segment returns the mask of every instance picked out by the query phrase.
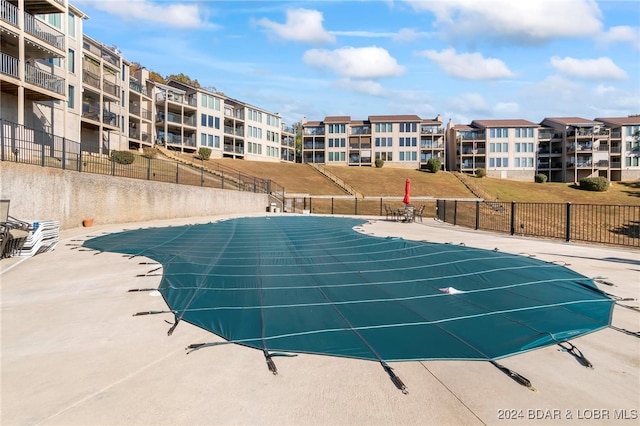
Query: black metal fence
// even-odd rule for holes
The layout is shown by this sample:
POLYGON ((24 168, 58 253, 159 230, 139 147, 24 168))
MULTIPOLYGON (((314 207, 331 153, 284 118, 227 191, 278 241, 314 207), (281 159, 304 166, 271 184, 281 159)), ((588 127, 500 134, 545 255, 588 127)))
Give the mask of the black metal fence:
POLYGON ((25 126, 0 119, 0 160, 91 173, 178 184, 270 194, 281 203, 284 196, 284 188, 272 181, 245 174, 218 164, 212 167, 206 167, 203 161, 200 167, 189 164, 168 160, 147 157, 135 154, 133 164, 121 164, 113 160, 110 155, 83 151, 81 143, 57 136, 45 131, 32 129, 25 126))
MULTIPOLYGON (((557 203, 537 203, 491 202, 476 200, 413 200, 416 210, 424 204, 423 218, 435 218, 444 222, 473 229, 531 237, 557 239, 602 244, 633 247, 640 247, 640 206, 557 203)), ((362 215, 387 217, 387 210, 396 210, 403 206, 401 199, 377 198, 360 199, 352 197, 294 197, 284 199, 285 212, 305 212, 321 214, 362 215)))

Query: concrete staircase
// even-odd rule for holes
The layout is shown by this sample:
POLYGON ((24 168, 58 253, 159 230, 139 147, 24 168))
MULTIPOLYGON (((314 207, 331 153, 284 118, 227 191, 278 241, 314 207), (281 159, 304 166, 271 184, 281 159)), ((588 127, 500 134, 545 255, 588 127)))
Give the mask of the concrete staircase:
POLYGON ((333 182, 339 187, 347 193, 357 198, 363 199, 364 195, 359 192, 352 186, 344 181, 321 165, 314 163, 306 163, 311 167, 324 176, 333 182))

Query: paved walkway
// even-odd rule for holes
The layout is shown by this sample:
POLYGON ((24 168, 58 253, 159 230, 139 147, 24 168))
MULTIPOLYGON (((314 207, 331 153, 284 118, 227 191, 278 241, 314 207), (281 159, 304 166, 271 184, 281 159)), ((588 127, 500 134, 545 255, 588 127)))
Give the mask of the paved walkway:
MULTIPOLYGON (((488 362, 436 361, 392 363, 392 367, 408 388, 408 396, 397 390, 378 363, 304 354, 290 358, 276 358, 279 375, 269 373, 262 352, 236 345, 221 345, 186 354, 185 347, 192 343, 219 341, 217 337, 188 324, 181 324, 170 338, 167 334, 171 318, 160 315, 132 317, 134 312, 166 309, 163 299, 148 292, 126 292, 133 288, 155 288, 161 277, 136 277, 156 268, 118 254, 85 251, 78 246, 91 237, 124 229, 206 222, 213 218, 193 218, 188 220, 100 226, 63 231, 57 250, 26 259, 7 259, 0 261, 1 317, 1 425, 182 425, 203 424, 352 425, 565 424, 640 424, 640 338, 610 328, 572 341, 596 367, 590 370, 556 345, 505 359, 500 363, 530 379, 537 392, 522 387, 488 362)), ((520 238, 467 230, 427 219, 422 223, 402 223, 375 219, 363 227, 365 233, 477 247, 536 256, 540 259, 559 262, 587 276, 607 277, 601 289, 617 296, 637 299, 622 303, 637 307, 640 294, 640 251, 636 251, 520 238)), ((616 305, 613 326, 636 332, 640 330, 640 312, 616 305)))

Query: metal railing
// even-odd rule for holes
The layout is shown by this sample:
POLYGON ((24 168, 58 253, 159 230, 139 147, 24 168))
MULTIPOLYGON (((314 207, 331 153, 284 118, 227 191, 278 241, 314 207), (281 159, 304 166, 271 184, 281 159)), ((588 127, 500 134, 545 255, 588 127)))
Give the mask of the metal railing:
POLYGON ((19 60, 14 57, 1 52, 0 53, 0 72, 6 75, 13 76, 11 77, 19 78, 19 60))
POLYGON ((18 8, 14 5, 5 0, 0 0, 0 19, 18 28, 18 8))
POLYGON ((25 81, 45 89, 52 91, 61 95, 65 95, 65 79, 48 72, 42 70, 30 64, 25 64, 25 81))
POLYGON ((26 32, 49 44, 61 50, 65 50, 64 41, 64 34, 52 27, 38 20, 32 15, 24 11, 24 28, 26 32))
POLYGON ((42 131, 29 128, 0 118, 0 160, 82 172, 140 179, 178 184, 261 193, 266 193, 281 204, 284 196, 284 188, 271 180, 248 175, 220 165, 205 167, 204 162, 200 165, 171 160, 152 158, 140 155, 134 155, 134 161, 130 164, 121 164, 113 160, 111 156, 112 152, 105 154, 83 151, 81 143, 42 131))
MULTIPOLYGON (((447 200, 415 197, 413 203, 418 210, 424 204, 423 219, 432 218, 448 223, 473 229, 526 237, 543 238, 626 247, 640 247, 640 206, 626 205, 611 205, 556 203, 487 202, 479 199, 455 200, 447 200)), ((387 205, 392 212, 403 207, 402 197, 371 197, 361 198, 350 196, 285 196, 283 211, 294 213, 308 212, 318 214, 386 216, 387 205)))
POLYGON ((640 247, 640 206, 557 203, 527 203, 505 202, 438 200, 437 204, 436 217, 445 222, 475 229, 531 237, 537 237, 622 246, 640 247))

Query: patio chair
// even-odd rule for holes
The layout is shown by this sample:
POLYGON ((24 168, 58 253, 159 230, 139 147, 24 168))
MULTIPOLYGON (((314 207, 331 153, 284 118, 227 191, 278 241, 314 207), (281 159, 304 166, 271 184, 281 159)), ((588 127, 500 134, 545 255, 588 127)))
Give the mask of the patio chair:
POLYGON ((392 220, 396 220, 397 218, 397 214, 396 210, 393 209, 386 204, 383 206, 385 207, 386 219, 388 220, 390 216, 392 220))
POLYGON ((424 204, 422 205, 421 205, 419 209, 415 212, 415 216, 414 219, 415 221, 415 217, 419 217, 421 223, 423 220, 423 214, 426 206, 424 204))
POLYGON ((0 236, 1 240, 0 245, 0 258, 7 258, 19 253, 27 239, 31 226, 29 223, 19 220, 9 215, 10 200, 0 200, 0 236))

